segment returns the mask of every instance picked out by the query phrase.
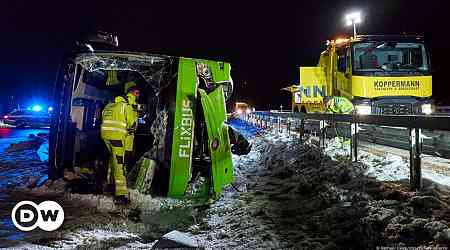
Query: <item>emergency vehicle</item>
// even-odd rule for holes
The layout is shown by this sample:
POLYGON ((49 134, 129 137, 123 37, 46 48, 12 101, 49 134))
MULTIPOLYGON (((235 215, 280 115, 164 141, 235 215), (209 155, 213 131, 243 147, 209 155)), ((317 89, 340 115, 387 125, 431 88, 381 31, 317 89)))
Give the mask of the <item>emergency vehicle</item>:
POLYGON ((316 67, 300 67, 300 84, 294 85, 284 89, 292 92, 292 112, 324 112, 327 100, 333 96, 345 97, 353 102, 357 114, 431 114, 434 109, 432 99, 432 81, 429 52, 422 36, 411 36, 403 35, 399 36, 381 35, 359 35, 354 38, 333 40, 327 42, 327 49, 321 53, 319 62, 316 67))

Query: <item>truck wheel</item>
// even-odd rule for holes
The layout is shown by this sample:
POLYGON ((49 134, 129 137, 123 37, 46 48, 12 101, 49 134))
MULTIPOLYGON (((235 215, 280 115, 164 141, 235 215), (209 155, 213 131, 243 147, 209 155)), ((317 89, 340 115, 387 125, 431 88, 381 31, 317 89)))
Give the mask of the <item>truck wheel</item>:
POLYGON ((305 106, 302 106, 300 110, 301 113, 305 113, 306 115, 307 112, 305 106))

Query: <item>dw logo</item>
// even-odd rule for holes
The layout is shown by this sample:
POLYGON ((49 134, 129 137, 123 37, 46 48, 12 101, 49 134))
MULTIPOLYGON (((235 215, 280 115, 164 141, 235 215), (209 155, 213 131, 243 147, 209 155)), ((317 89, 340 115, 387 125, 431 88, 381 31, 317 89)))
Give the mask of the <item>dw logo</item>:
POLYGON ((59 228, 62 224, 64 220, 64 212, 62 207, 57 203, 53 201, 45 201, 37 205, 31 201, 22 201, 17 204, 14 207, 11 214, 11 217, 14 224, 19 230, 25 231, 29 231, 33 230, 38 227, 45 231, 53 231, 59 228))

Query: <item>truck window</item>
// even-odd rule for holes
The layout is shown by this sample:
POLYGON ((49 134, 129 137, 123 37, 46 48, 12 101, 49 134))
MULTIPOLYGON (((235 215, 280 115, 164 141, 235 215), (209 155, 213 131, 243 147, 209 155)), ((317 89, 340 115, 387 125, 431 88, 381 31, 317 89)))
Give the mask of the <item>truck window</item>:
POLYGON ((354 45, 353 52, 355 60, 354 59, 353 69, 357 72, 400 72, 411 73, 423 71, 429 71, 429 66, 428 59, 425 47, 422 43, 406 43, 398 42, 380 41, 378 42, 362 42, 354 45))
POLYGON ((347 60, 346 49, 339 49, 337 52, 338 59, 337 61, 338 67, 338 71, 343 73, 346 72, 347 66, 347 60))

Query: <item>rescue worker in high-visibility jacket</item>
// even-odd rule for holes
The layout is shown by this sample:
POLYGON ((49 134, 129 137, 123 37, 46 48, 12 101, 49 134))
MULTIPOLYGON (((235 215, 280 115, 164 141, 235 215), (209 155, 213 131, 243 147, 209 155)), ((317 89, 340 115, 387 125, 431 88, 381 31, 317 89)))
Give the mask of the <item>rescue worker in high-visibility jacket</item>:
POLYGON ((327 103, 327 110, 325 110, 329 113, 344 114, 349 114, 353 112, 354 108, 354 107, 351 101, 344 97, 334 96, 327 103))
POLYGON ((127 83, 127 94, 124 96, 117 96, 113 103, 107 104, 102 113, 101 137, 102 137, 110 154, 108 173, 108 183, 115 185, 115 197, 116 201, 125 204, 129 203, 128 193, 126 179, 126 171, 125 152, 133 150, 133 145, 134 133, 136 129, 138 117, 137 108, 137 101, 140 95, 140 91, 136 84, 132 83, 127 83))

